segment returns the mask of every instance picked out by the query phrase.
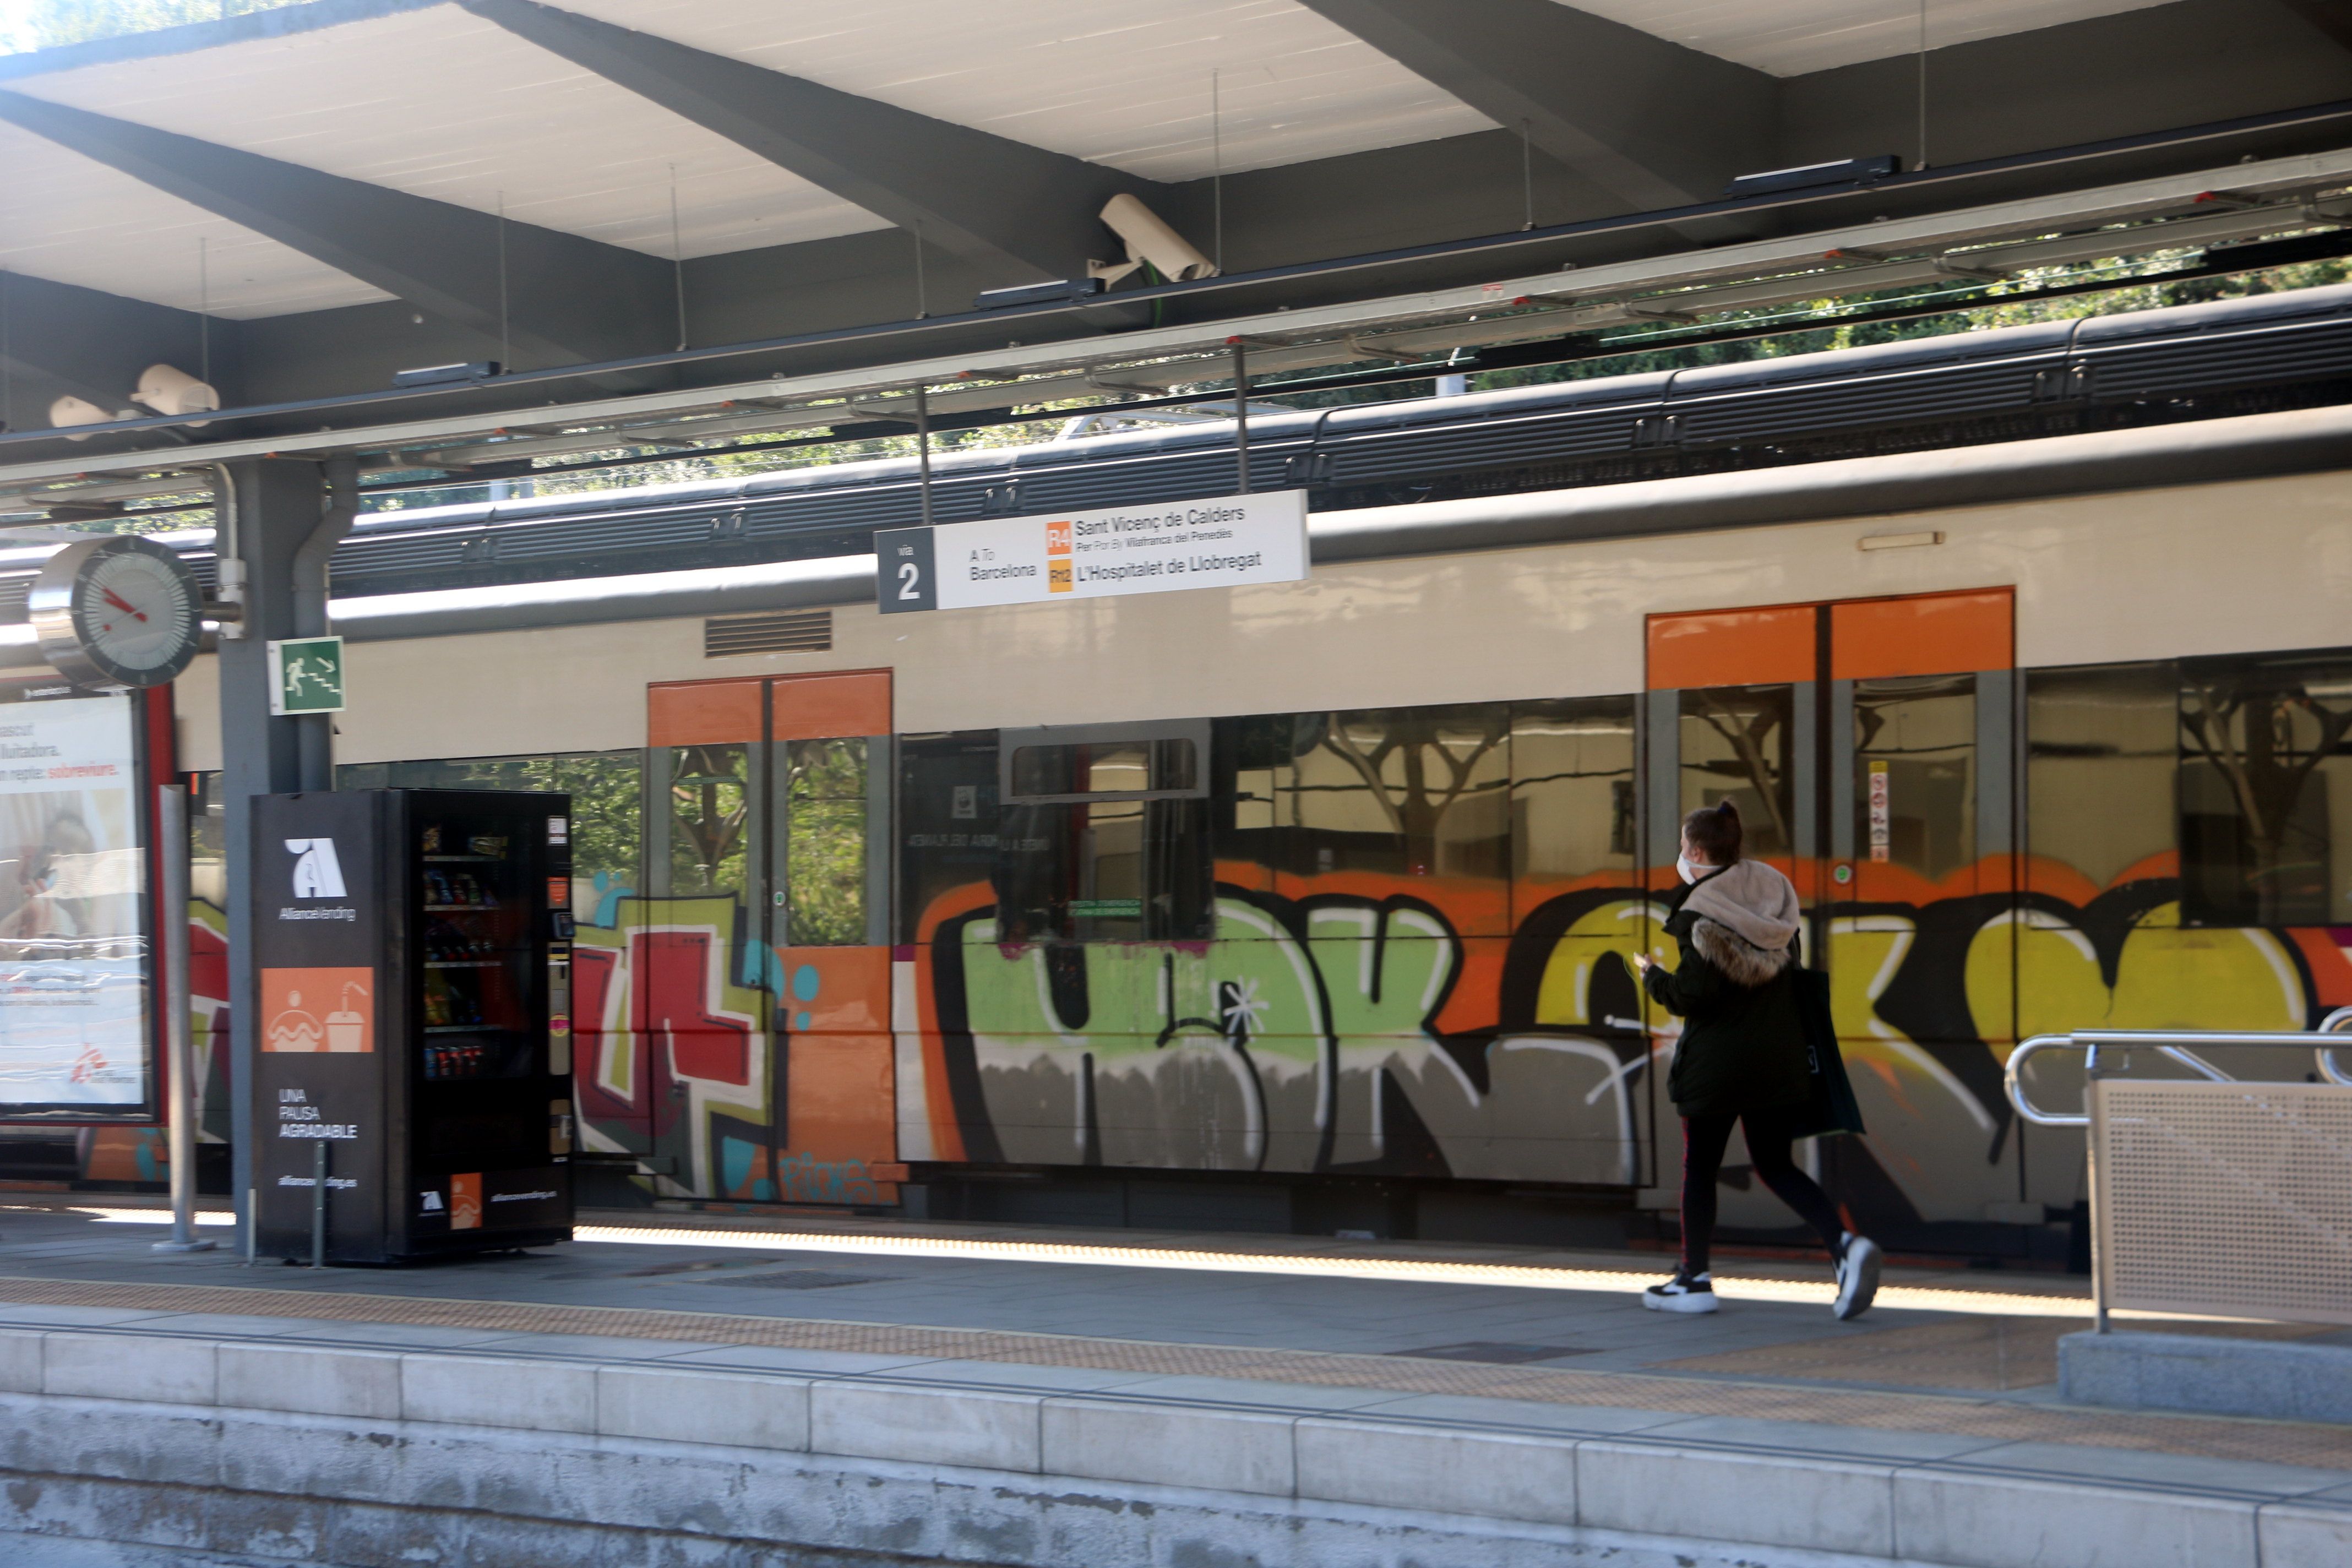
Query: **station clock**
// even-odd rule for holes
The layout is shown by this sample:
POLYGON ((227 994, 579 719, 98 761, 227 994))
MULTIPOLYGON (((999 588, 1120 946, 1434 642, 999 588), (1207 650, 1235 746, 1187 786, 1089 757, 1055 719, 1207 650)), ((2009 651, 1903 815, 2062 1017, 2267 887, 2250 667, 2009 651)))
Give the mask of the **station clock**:
POLYGON ((197 652, 202 632, 202 595, 198 583, 175 552, 143 537, 110 534, 68 545, 46 561, 28 595, 29 616, 45 658, 79 687, 100 689, 144 689, 168 683, 185 669, 197 652))

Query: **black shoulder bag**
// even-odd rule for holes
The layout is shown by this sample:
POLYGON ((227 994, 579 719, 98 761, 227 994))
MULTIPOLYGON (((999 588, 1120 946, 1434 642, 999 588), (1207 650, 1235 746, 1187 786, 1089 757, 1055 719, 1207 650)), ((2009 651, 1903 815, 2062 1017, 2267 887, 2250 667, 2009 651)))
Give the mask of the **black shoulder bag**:
POLYGON ((1810 1089, 1807 1100, 1795 1110, 1792 1135, 1805 1137, 1864 1132, 1864 1121, 1843 1060, 1831 1005, 1830 977, 1824 971, 1804 967, 1801 938, 1792 938, 1791 980, 1795 987, 1797 1010, 1808 1053, 1810 1089))

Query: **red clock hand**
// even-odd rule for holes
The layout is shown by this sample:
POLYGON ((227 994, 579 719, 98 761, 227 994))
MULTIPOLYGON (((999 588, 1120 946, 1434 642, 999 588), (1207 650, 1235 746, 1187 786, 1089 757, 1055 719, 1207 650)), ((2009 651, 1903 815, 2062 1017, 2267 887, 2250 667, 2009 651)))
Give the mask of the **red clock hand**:
POLYGON ((118 609, 131 615, 136 619, 143 623, 148 618, 143 612, 140 612, 112 590, 101 587, 100 593, 107 602, 118 609))

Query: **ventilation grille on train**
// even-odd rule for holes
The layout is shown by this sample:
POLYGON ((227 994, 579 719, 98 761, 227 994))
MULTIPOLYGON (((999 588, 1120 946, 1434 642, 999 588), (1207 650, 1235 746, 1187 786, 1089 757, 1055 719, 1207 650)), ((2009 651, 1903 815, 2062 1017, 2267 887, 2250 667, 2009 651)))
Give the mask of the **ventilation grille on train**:
POLYGON ((829 609, 765 613, 706 618, 704 642, 706 658, 765 653, 829 651, 833 646, 833 612, 829 609))

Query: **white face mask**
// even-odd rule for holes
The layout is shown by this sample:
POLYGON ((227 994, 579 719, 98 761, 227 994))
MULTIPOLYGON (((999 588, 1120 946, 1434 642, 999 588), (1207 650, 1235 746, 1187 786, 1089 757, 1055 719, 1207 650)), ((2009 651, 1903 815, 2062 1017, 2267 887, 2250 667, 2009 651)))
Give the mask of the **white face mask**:
POLYGON ((1708 868, 1696 866, 1689 859, 1686 854, 1677 854, 1676 869, 1681 879, 1685 884, 1696 883, 1702 869, 1708 868))

